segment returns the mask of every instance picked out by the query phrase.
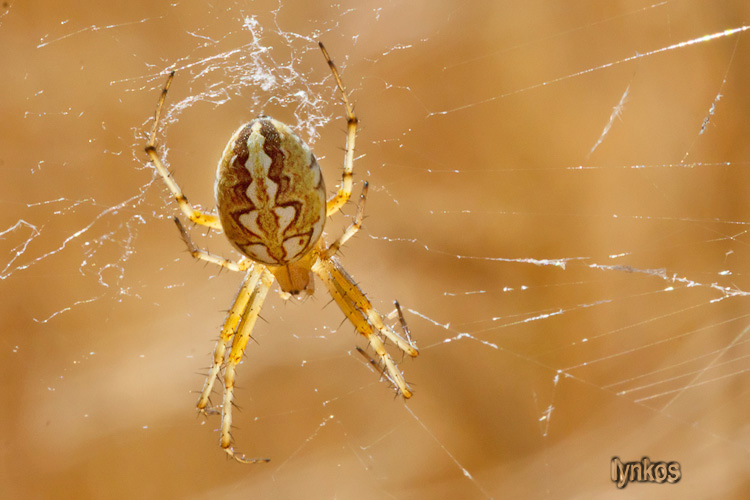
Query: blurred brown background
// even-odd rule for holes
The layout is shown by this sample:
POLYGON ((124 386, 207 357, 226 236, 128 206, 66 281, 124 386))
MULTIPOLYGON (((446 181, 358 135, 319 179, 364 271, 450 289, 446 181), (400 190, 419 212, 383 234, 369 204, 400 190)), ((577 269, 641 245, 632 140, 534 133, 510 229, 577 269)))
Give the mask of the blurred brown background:
MULTIPOLYGON (((529 2, 271 2, 183 3, 7 2, 1 7, 0 198, 0 388, 0 490, 3 498, 399 498, 749 498, 750 368, 748 291, 750 31, 665 50, 659 49, 750 24, 747 1, 615 2, 529 2), (194 406, 221 322, 241 278, 192 261, 169 219, 179 211, 147 164, 142 145, 167 67, 178 67, 160 140, 177 180, 192 201, 211 210, 214 167, 228 137, 238 125, 263 111, 297 127, 319 156, 331 191, 340 173, 344 135, 343 111, 316 43, 322 39, 340 67, 361 121, 354 178, 371 182, 364 229, 344 250, 343 262, 384 314, 400 299, 422 355, 399 363, 416 394, 405 404, 353 350, 365 345, 319 286, 315 298, 298 304, 270 294, 239 373, 235 437, 240 451, 273 459, 268 465, 243 466, 227 460, 218 447, 218 418, 198 417, 194 406), (681 462, 683 477, 676 485, 632 484, 619 491, 608 478, 611 458, 681 462)), ((195 228, 192 237, 213 252, 234 255, 222 237, 195 228)), ((349 220, 338 215, 327 228, 330 240, 349 220)))

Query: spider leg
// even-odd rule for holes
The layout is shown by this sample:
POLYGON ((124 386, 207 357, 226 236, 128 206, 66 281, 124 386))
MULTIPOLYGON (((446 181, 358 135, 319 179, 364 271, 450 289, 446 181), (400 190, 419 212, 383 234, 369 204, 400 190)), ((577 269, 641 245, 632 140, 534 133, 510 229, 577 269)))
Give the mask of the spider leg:
POLYGON ((214 351, 214 359, 197 404, 197 408, 201 413, 206 414, 209 406, 209 398, 221 366, 224 362, 227 346, 232 339, 242 316, 245 311, 262 273, 262 266, 258 265, 253 268, 253 270, 247 273, 241 285, 234 302, 228 313, 219 338, 214 351))
POLYGON ((328 258, 336 254, 341 247, 361 228, 365 204, 368 188, 368 182, 365 181, 359 201, 356 215, 353 223, 349 225, 341 237, 331 244, 322 254, 324 258, 328 258))
POLYGON ((356 346, 356 350, 382 377, 386 378, 395 385, 395 383, 389 376, 385 371, 384 367, 382 366, 371 357, 360 347, 356 346))
MULTIPOLYGON (((365 317, 373 327, 389 340, 395 344, 403 351, 411 357, 417 357, 419 353, 415 346, 409 341, 404 339, 399 335, 390 327, 384 323, 381 316, 374 308, 369 300, 353 279, 346 271, 337 259, 334 257, 329 259, 330 264, 327 264, 331 277, 335 282, 339 288, 343 290, 356 309, 365 317)), ((401 324, 404 326, 405 322, 401 324)))
POLYGON ((179 230, 182 238, 191 254, 194 258, 215 264, 232 271, 243 272, 252 266, 252 261, 244 257, 238 262, 232 261, 208 252, 197 247, 190 237, 179 219, 175 216, 173 219, 179 230))
POLYGON ((347 137, 345 151, 345 161, 341 184, 337 193, 327 201, 326 215, 330 216, 339 210, 348 200, 351 194, 352 188, 352 181, 353 159, 358 120, 348 99, 345 88, 335 65, 324 46, 320 41, 319 46, 331 70, 341 95, 345 108, 347 120, 347 137))
POLYGON ((154 121, 145 150, 151 159, 156 169, 161 176, 185 215, 192 221, 198 224, 221 230, 221 225, 218 217, 214 215, 204 213, 194 208, 189 202, 182 191, 160 159, 155 143, 157 130, 160 117, 168 90, 176 72, 172 71, 169 76, 160 96, 154 118, 154 121))
POLYGON ((418 355, 417 349, 399 336, 389 327, 384 324, 381 317, 373 307, 362 291, 335 258, 317 260, 312 269, 321 279, 338 305, 360 334, 366 337, 381 360, 388 374, 388 378, 393 381, 401 394, 408 399, 412 394, 405 381, 390 355, 386 351, 382 340, 375 332, 377 331, 385 337, 393 342, 406 353, 413 357, 418 355))
MULTIPOLYGON (((224 373, 224 389, 222 409, 221 434, 220 445, 229 456, 242 463, 248 463, 269 462, 266 458, 247 459, 242 455, 236 454, 231 446, 232 440, 231 434, 233 397, 236 366, 241 361, 255 323, 267 294, 274 281, 273 275, 265 266, 257 265, 258 271, 253 271, 251 275, 257 275, 252 291, 249 296, 234 337, 224 373)), ((251 288, 243 285, 243 290, 251 288)))
POLYGON ((397 299, 394 303, 398 316, 401 327, 406 337, 407 341, 411 346, 412 342, 409 328, 404 317, 401 307, 397 299))

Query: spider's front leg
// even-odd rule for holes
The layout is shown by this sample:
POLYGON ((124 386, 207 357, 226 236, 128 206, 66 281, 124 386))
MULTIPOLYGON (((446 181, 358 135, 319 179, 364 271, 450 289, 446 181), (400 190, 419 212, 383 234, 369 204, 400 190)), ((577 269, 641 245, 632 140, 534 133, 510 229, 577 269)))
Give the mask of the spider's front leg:
POLYGON ((351 194, 352 188, 352 176, 356 135, 358 124, 358 120, 355 114, 352 106, 347 97, 346 91, 335 64, 322 43, 319 41, 319 46, 330 68, 338 88, 340 92, 345 109, 347 121, 347 137, 346 141, 344 166, 341 183, 337 193, 328 200, 326 214, 329 217, 340 209, 348 200, 351 194))
POLYGON ((164 181, 183 212, 190 220, 198 224, 216 229, 221 230, 221 224, 218 217, 214 215, 204 213, 196 209, 191 205, 182 191, 162 162, 156 147, 156 134, 161 114, 168 91, 175 74, 173 70, 169 76, 160 96, 154 117, 154 121, 145 150, 160 175, 164 181))

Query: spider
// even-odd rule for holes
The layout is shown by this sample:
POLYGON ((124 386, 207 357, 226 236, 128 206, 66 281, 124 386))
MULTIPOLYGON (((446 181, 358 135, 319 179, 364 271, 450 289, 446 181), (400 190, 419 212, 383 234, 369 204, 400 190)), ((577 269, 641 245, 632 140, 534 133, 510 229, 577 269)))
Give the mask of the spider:
POLYGON ((417 357, 418 351, 412 342, 399 303, 394 302, 406 340, 386 324, 354 280, 344 269, 335 254, 361 227, 368 183, 364 182, 354 220, 337 240, 327 246, 321 237, 326 219, 339 211, 351 196, 354 146, 358 122, 337 69, 323 44, 318 43, 342 97, 347 119, 347 135, 342 180, 337 192, 327 200, 324 181, 319 165, 309 147, 285 124, 263 115, 241 126, 228 141, 218 165, 215 190, 218 215, 204 213, 191 205, 161 160, 155 144, 157 129, 164 102, 175 72, 170 73, 159 98, 153 124, 145 150, 185 216, 194 223, 224 232, 229 241, 243 256, 238 260, 229 260, 198 248, 193 242, 179 219, 173 218, 192 257, 246 274, 233 304, 229 310, 215 348, 213 361, 197 403, 197 410, 205 415, 219 412, 211 407, 209 399, 215 381, 223 370, 224 389, 221 410, 220 447, 231 457, 243 463, 268 462, 266 458, 249 459, 234 450, 231 432, 235 374, 266 296, 273 283, 277 281, 284 297, 309 295, 313 293, 313 273, 320 278, 344 314, 375 350, 381 365, 368 358, 371 363, 382 367, 381 373, 393 383, 398 394, 410 399, 412 393, 383 343, 389 340, 410 357, 417 357))

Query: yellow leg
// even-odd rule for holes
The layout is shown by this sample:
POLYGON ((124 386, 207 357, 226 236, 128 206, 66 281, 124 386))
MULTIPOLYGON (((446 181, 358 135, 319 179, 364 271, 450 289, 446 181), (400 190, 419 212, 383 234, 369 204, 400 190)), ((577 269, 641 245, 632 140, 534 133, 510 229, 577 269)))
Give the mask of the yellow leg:
POLYGON ((209 400, 213 387, 214 382, 224 361, 227 347, 234 335, 243 313, 247 308, 251 296, 254 291, 263 271, 262 266, 258 265, 252 271, 247 273, 238 292, 233 305, 228 313, 218 341, 214 351, 214 359, 196 407, 200 412, 205 414, 211 411, 209 404, 209 400))
MULTIPOLYGON (((366 318, 373 328, 377 330, 389 340, 395 344, 403 351, 411 357, 417 357, 419 353, 417 349, 409 342, 401 337, 390 327, 384 323, 381 316, 374 308, 363 292, 334 256, 325 265, 332 279, 335 283, 338 289, 342 290, 352 303, 355 308, 366 318)), ((405 325, 404 321, 401 325, 405 325)))
POLYGON ((349 226, 347 228, 340 238, 333 243, 323 252, 322 257, 324 258, 328 258, 336 254, 340 248, 342 246, 361 228, 365 204, 368 188, 368 182, 365 181, 358 205, 358 207, 354 222, 349 226))
POLYGON ((337 193, 327 201, 327 216, 330 216, 341 208, 348 200, 352 191, 352 182, 353 158, 358 120, 348 99, 345 88, 334 63, 323 44, 319 42, 319 46, 331 70, 341 95, 345 108, 347 120, 347 137, 345 151, 345 161, 341 184, 337 193))
POLYGON ((247 306, 243 313, 236 333, 234 337, 224 373, 224 391, 222 409, 221 433, 220 444, 227 454, 240 462, 249 463, 267 462, 270 460, 265 458, 248 459, 240 454, 236 454, 231 446, 232 442, 231 432, 233 396, 236 368, 242 358, 264 300, 274 280, 273 274, 264 266, 258 265, 259 279, 256 283, 249 298, 247 306))
POLYGON ((391 329, 383 324, 382 320, 356 284, 335 259, 331 259, 318 259, 312 269, 321 279, 340 308, 355 327, 359 333, 366 337, 379 357, 384 366, 389 379, 394 383, 401 394, 406 398, 410 398, 412 393, 390 355, 386 351, 382 341, 375 331, 379 332, 394 343, 405 352, 411 356, 417 356, 419 351, 400 337, 391 329))
POLYGON ((191 205, 178 185, 172 178, 170 173, 163 164, 160 158, 155 145, 156 134, 160 117, 168 90, 175 74, 173 70, 170 74, 160 96, 154 118, 154 122, 150 133, 149 140, 145 148, 145 152, 149 155, 154 165, 179 205, 183 213, 192 221, 198 224, 221 230, 221 225, 217 216, 204 213, 196 209, 191 205))
POLYGON ((197 247, 190 237, 179 219, 175 216, 173 219, 178 227, 182 238, 188 248, 188 250, 194 258, 215 264, 230 270, 240 272, 245 271, 252 266, 252 261, 244 256, 238 263, 210 253, 197 247))

